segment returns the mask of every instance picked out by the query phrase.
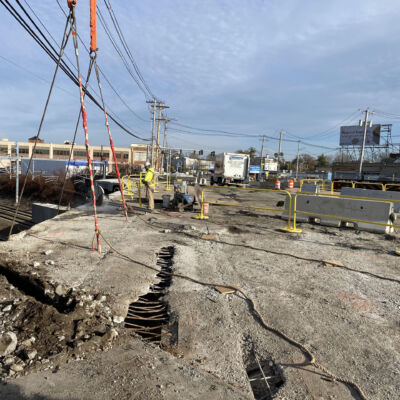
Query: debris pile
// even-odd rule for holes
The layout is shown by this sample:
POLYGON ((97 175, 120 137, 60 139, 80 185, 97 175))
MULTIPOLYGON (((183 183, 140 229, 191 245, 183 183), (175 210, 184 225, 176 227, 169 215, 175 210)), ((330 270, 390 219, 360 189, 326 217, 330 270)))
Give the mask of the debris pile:
POLYGON ((75 288, 67 288, 58 283, 44 280, 28 266, 17 265, 6 260, 0 264, 0 378, 21 376, 33 371, 51 369, 56 372, 59 364, 73 360, 86 358, 88 354, 110 348, 114 340, 118 335, 118 326, 123 322, 123 318, 113 315, 111 308, 107 305, 110 299, 103 295, 75 288))

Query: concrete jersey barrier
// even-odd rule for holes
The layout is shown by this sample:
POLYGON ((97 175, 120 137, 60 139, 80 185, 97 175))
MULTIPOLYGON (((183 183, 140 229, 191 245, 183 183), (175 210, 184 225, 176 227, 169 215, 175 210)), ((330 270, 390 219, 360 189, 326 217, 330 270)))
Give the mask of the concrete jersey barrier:
MULTIPOLYGON (((370 189, 355 188, 349 187, 341 187, 341 194, 347 196, 363 197, 370 198, 375 198, 389 200, 395 200, 400 201, 400 192, 390 191, 386 191, 370 189)), ((393 203, 394 208, 394 212, 399 213, 400 211, 400 203, 393 203)))
MULTIPOLYGON (((296 213, 296 222, 309 222, 310 219, 319 219, 321 225, 335 227, 340 227, 343 223, 347 224, 351 222, 357 229, 377 233, 389 233, 393 231, 392 226, 385 226, 370 224, 367 222, 352 222, 345 219, 352 219, 368 221, 385 224, 391 224, 390 218, 394 211, 393 203, 368 200, 318 196, 299 194, 297 198, 296 210, 311 213, 328 215, 334 218, 323 217, 296 213)), ((287 210, 289 205, 288 197, 286 197, 285 206, 287 210)), ((288 213, 283 213, 282 218, 286 220, 288 217, 288 213)), ((294 203, 294 197, 291 202, 294 203)), ((293 219, 293 210, 291 217, 293 219)))

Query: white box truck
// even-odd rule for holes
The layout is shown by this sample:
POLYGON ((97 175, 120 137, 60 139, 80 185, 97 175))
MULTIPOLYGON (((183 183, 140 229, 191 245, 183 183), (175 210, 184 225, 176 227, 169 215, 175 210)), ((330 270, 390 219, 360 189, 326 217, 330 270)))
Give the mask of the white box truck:
POLYGON ((214 172, 211 177, 211 184, 226 185, 241 185, 249 183, 250 157, 248 154, 241 154, 225 152, 217 155, 214 164, 214 172))

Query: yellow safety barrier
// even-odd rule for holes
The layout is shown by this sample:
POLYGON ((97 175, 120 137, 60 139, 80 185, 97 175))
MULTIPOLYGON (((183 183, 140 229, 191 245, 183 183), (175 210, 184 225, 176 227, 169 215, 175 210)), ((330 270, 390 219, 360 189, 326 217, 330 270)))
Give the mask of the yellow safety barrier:
POLYGON ((333 180, 332 182, 333 186, 333 190, 335 190, 335 184, 338 183, 343 183, 348 185, 350 185, 346 187, 350 187, 354 188, 354 183, 353 181, 339 180, 333 180))
POLYGON ((385 187, 385 191, 389 190, 388 189, 388 187, 399 187, 400 189, 400 184, 392 183, 388 183, 384 185, 385 187))
POLYGON ((290 192, 286 190, 274 189, 269 189, 247 188, 239 187, 207 186, 203 186, 201 192, 201 204, 200 213, 193 218, 202 220, 210 218, 204 214, 204 204, 210 204, 222 206, 237 207, 249 209, 253 209, 269 211, 274 211, 288 213, 288 226, 285 228, 283 228, 284 231, 292 233, 297 233, 302 231, 296 228, 292 228, 291 224, 292 196, 290 192), (286 209, 265 207, 253 206, 246 206, 233 204, 229 204, 225 203, 204 201, 204 190, 209 189, 217 190, 221 189, 249 191, 270 192, 283 193, 287 195, 289 200, 289 206, 287 210, 286 209))
POLYGON ((169 191, 173 190, 172 189, 171 182, 171 176, 170 174, 166 174, 166 189, 164 190, 169 191))
POLYGON ((393 228, 400 228, 400 225, 384 223, 348 218, 316 213, 310 212, 301 211, 297 210, 297 199, 298 195, 310 195, 322 197, 346 198, 349 199, 364 200, 384 202, 400 203, 400 200, 392 200, 372 198, 342 195, 338 194, 331 194, 311 193, 297 192, 292 203, 293 207, 292 229, 296 231, 296 214, 300 214, 312 216, 322 218, 329 218, 349 222, 364 223, 381 226, 389 226, 393 228))
POLYGON ((165 191, 169 191, 173 190, 171 184, 171 175, 167 173, 163 174, 158 175, 156 184, 160 187, 161 184, 165 184, 165 191))
POLYGON ((351 183, 353 183, 353 188, 354 188, 360 185, 371 185, 380 186, 382 191, 385 191, 386 189, 384 184, 377 182, 362 182, 356 181, 351 183))
POLYGON ((142 177, 142 173, 138 174, 126 175, 122 177, 122 185, 124 192, 125 197, 130 197, 130 201, 134 199, 135 194, 132 189, 134 184, 138 189, 138 198, 139 206, 141 207, 142 202, 141 195, 142 177), (138 178, 136 182, 133 179, 138 178))
POLYGON ((332 180, 328 179, 302 179, 300 182, 300 187, 299 191, 301 192, 303 184, 305 183, 309 183, 313 182, 317 185, 320 181, 321 183, 321 190, 330 191, 333 195, 333 192, 334 184, 332 180), (328 184, 329 181, 329 186, 328 184))

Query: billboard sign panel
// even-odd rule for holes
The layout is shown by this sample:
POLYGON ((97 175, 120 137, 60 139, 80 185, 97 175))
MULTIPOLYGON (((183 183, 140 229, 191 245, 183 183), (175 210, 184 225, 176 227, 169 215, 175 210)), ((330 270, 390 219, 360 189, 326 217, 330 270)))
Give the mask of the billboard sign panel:
MULTIPOLYGON (((363 140, 364 131, 364 127, 356 125, 354 126, 342 126, 340 129, 340 146, 351 146, 349 145, 358 146, 362 146, 363 140)), ((368 126, 367 130, 365 146, 380 145, 380 139, 381 125, 377 124, 370 127, 368 126)))

